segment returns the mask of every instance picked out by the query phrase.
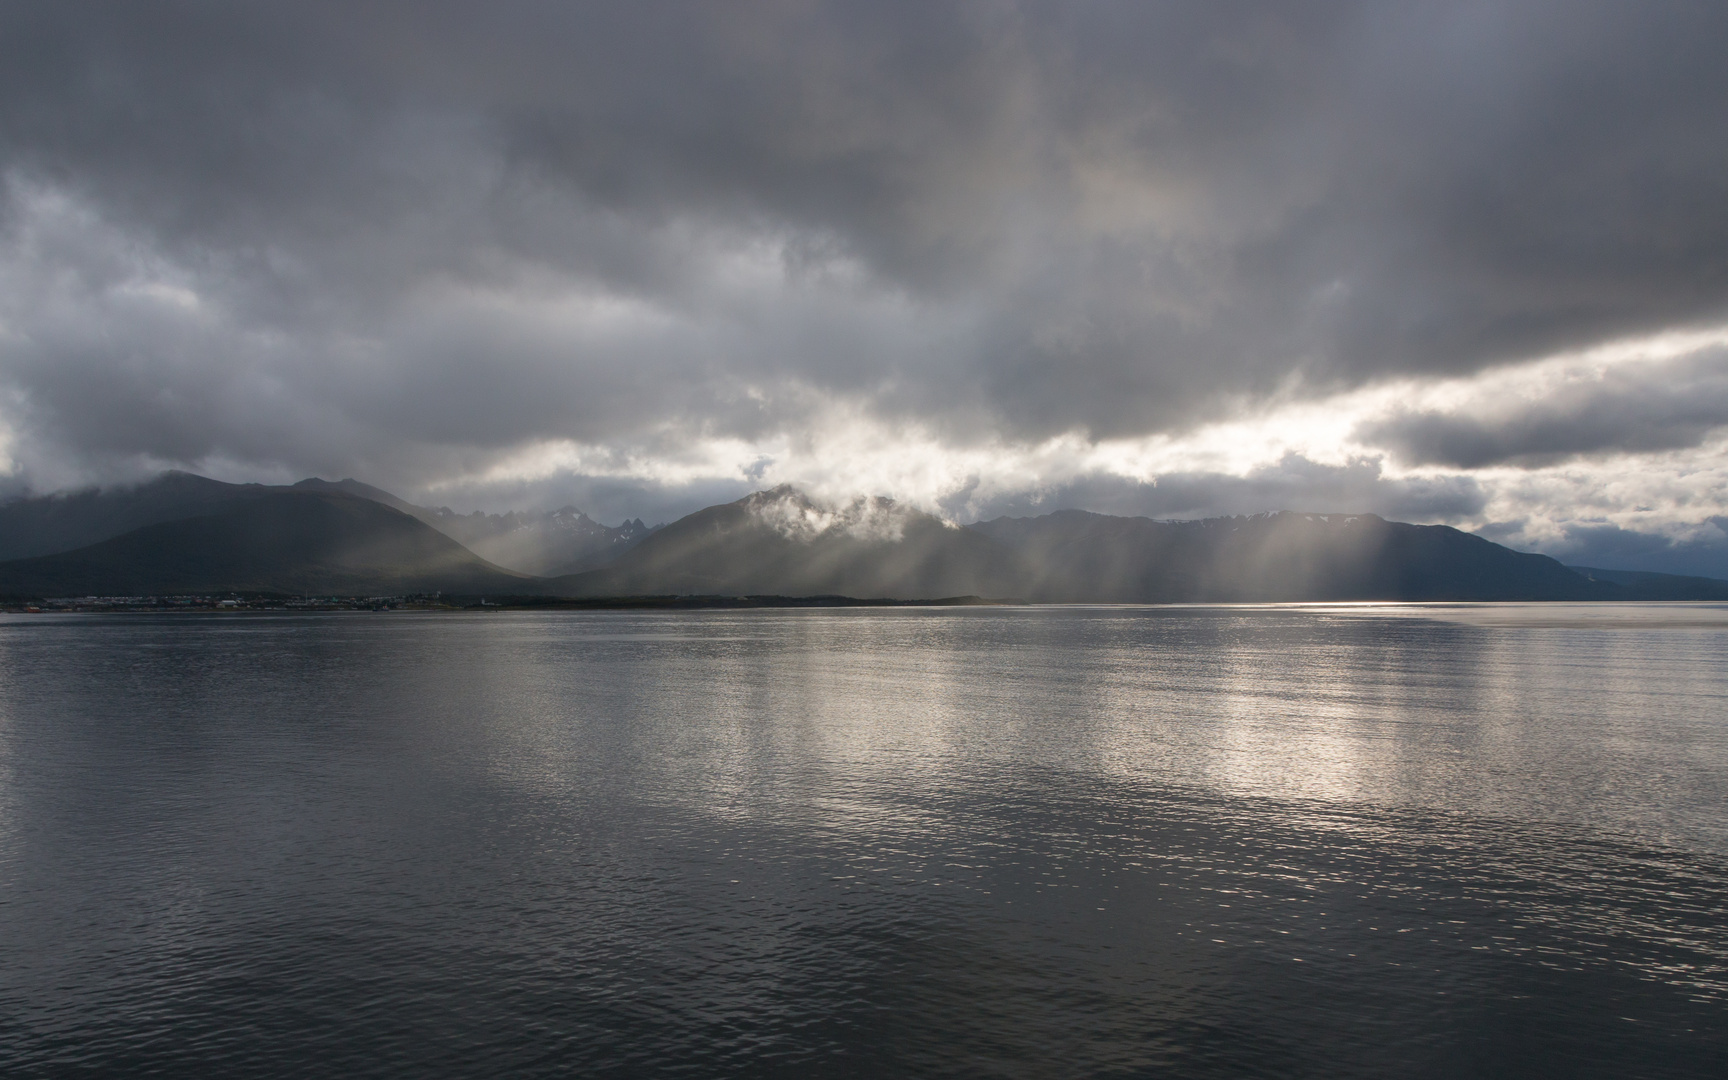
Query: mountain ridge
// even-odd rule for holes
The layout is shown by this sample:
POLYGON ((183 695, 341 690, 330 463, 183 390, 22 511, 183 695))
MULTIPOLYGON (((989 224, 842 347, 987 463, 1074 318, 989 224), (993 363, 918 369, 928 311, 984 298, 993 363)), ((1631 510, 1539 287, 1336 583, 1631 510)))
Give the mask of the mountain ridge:
POLYGON ((1373 514, 1320 514, 1294 511, 1185 521, 1160 521, 1065 510, 1035 518, 1000 518, 971 527, 1016 550, 1030 567, 1029 598, 1055 602, 1266 602, 1320 600, 1581 600, 1604 597, 1605 591, 1548 556, 1516 552, 1449 526, 1389 522, 1373 514))
POLYGON ((1680 575, 1646 571, 1621 571, 1579 566, 1567 567, 1589 580, 1613 584, 1625 590, 1625 598, 1634 600, 1667 601, 1728 600, 1728 581, 1692 575, 1680 575))
POLYGON ((824 507, 787 485, 730 503, 708 507, 660 529, 605 568, 547 582, 554 595, 582 596, 675 593, 842 595, 863 598, 977 596, 1007 596, 1016 580, 1014 560, 978 535, 887 499, 867 496, 840 507, 824 507))
POLYGON ((613 561, 655 530, 639 518, 627 520, 617 527, 603 526, 575 507, 567 505, 552 511, 513 511, 502 514, 459 514, 440 506, 421 519, 490 561, 540 577, 555 577, 599 568, 613 561))
POLYGON ((617 527, 603 526, 570 506, 554 512, 458 515, 447 509, 418 506, 374 486, 349 478, 333 481, 310 477, 291 485, 231 484, 175 469, 138 484, 17 498, 0 504, 0 561, 61 553, 93 545, 149 525, 215 513, 235 503, 283 492, 333 492, 371 500, 417 519, 469 548, 486 560, 513 571, 540 577, 603 566, 653 530, 638 519, 617 527))
POLYGON ((789 485, 758 492, 649 530, 639 519, 609 529, 576 510, 463 515, 416 506, 360 481, 310 479, 288 486, 232 485, 176 472, 132 489, 34 500, 0 507, 0 552, 61 542, 143 521, 137 528, 69 550, 0 562, 0 595, 148 595, 246 591, 362 595, 440 592, 596 599, 635 596, 822 596, 882 600, 977 596, 1044 602, 1125 603, 1374 600, 1728 600, 1728 582, 1628 571, 1569 568, 1546 556, 1516 552, 1452 527, 1389 522, 1373 514, 1276 513, 1185 521, 1161 521, 1064 510, 1036 517, 1003 517, 962 527, 882 496, 821 503, 789 485), (551 551, 544 538, 554 528, 567 534, 547 565, 576 572, 533 574, 489 560, 483 553, 514 544, 519 558, 551 551))
POLYGON ((412 516, 374 500, 336 490, 288 490, 232 502, 215 513, 157 523, 72 551, 0 563, 0 594, 44 596, 99 595, 174 595, 216 592, 248 592, 305 595, 391 595, 439 592, 505 592, 526 590, 535 579, 494 566, 412 516))

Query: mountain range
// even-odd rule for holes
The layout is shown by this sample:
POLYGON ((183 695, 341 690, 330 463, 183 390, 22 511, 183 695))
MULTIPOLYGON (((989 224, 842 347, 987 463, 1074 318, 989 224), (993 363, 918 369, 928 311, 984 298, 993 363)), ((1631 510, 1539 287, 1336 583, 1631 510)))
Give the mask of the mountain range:
POLYGON ((789 486, 762 492, 651 529, 638 519, 607 528, 575 509, 491 515, 417 506, 357 480, 306 480, 293 485, 228 484, 186 473, 171 473, 135 487, 18 499, 0 506, 0 597, 178 595, 232 592, 364 596, 428 593, 499 597, 760 596, 931 599, 970 595, 1042 602, 1123 603, 1378 600, 1728 600, 1728 581, 1566 566, 1547 556, 1520 553, 1452 528, 1389 522, 1373 515, 1278 513, 1188 521, 1116 517, 1073 510, 959 526, 886 498, 858 498, 839 505, 819 503, 789 486))
POLYGON ((651 531, 639 519, 611 529, 596 523, 572 507, 550 512, 458 515, 446 507, 432 508, 413 505, 381 489, 350 479, 335 482, 311 478, 290 486, 231 484, 175 470, 137 486, 19 499, 0 505, 0 561, 67 552, 101 542, 146 526, 213 515, 245 503, 295 493, 343 494, 380 504, 417 519, 488 561, 532 577, 568 574, 604 565, 651 531))
POLYGON ((823 507, 790 488, 780 488, 701 510, 647 536, 606 568, 548 581, 549 592, 569 596, 614 596, 662 593, 741 595, 764 594, 907 598, 932 598, 965 595, 1012 597, 1025 578, 1019 557, 981 533, 952 526, 932 516, 880 498, 863 498, 841 507, 823 507))
POLYGON ((380 502, 337 490, 253 492, 199 516, 159 522, 75 550, 0 563, 0 593, 18 596, 173 595, 219 592, 259 592, 298 595, 396 595, 442 591, 465 593, 534 591, 535 578, 487 563, 449 537, 380 502))

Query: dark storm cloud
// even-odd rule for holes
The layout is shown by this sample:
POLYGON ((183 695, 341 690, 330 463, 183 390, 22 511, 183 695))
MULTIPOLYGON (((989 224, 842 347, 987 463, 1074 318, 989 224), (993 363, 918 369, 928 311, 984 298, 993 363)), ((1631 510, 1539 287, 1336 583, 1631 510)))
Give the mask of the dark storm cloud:
POLYGON ((1610 370, 1598 378, 1564 383, 1536 398, 1511 402, 1476 403, 1453 411, 1408 411, 1363 425, 1356 437, 1366 444, 1387 448, 1408 465, 1437 464, 1466 469, 1505 463, 1537 467, 1580 455, 1681 449, 1699 446, 1712 432, 1728 423, 1728 349, 1714 347, 1663 364, 1643 364, 1610 370))
POLYGON ((1537 352, 1728 315, 1728 7, 1694 3, 641 3, 53 3, 0 7, 0 285, 0 370, 22 463, 228 460, 416 484, 536 438, 608 445, 797 429, 823 394, 931 425, 954 439, 1163 431, 1272 389, 1341 387, 1389 373, 1458 373, 1537 352))

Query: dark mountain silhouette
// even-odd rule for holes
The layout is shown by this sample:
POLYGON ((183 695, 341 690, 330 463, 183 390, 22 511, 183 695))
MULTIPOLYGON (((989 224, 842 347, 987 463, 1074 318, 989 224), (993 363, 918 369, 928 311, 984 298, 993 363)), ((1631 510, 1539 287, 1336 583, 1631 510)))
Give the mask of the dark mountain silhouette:
POLYGON ((0 561, 75 550, 152 524, 211 514, 240 500, 253 499, 277 489, 257 484, 235 485, 176 470, 134 486, 15 499, 0 506, 0 561))
POLYGON ((329 481, 318 478, 307 478, 292 484, 291 490, 306 492, 332 492, 354 496, 381 503, 401 512, 420 519, 427 524, 436 526, 431 519, 435 516, 436 512, 412 504, 384 490, 351 478, 334 481, 329 481))
POLYGON ((75 551, 0 563, 0 595, 35 596, 204 594, 222 592, 266 592, 290 594, 391 595, 440 591, 454 593, 534 593, 535 579, 495 567, 417 519, 374 500, 334 490, 276 489, 228 503, 216 513, 153 524, 75 551))
POLYGON ((1006 597, 1025 579, 1015 555, 986 537, 884 499, 860 499, 842 508, 823 508, 787 486, 697 512, 651 534, 606 569, 548 581, 548 592, 571 596, 682 594, 763 595, 841 595, 862 598, 938 598, 965 595, 1006 597))
POLYGON ((1547 556, 1520 553, 1446 526, 1421 526, 1389 522, 1375 516, 1285 513, 1176 522, 1062 511, 1038 518, 1002 518, 972 526, 973 530, 1015 551, 1030 572, 1024 594, 1032 600, 1088 602, 1230 602, 1381 599, 1388 600, 1570 600, 1607 598, 1613 590, 1585 579, 1547 556))
POLYGON ((1686 600, 1691 601, 1705 600, 1728 601, 1728 581, 1711 578, 1650 572, 1606 570, 1598 568, 1574 566, 1568 568, 1591 581, 1609 583, 1619 587, 1621 599, 1656 601, 1686 600))
POLYGON ((337 480, 307 479, 290 486, 226 483, 183 472, 171 472, 134 486, 15 499, 0 506, 0 561, 70 551, 114 538, 144 526, 212 514, 239 501, 285 492, 346 494, 377 502, 422 521, 498 565, 517 572, 541 576, 569 574, 606 565, 653 530, 638 519, 613 528, 601 525, 572 507, 550 512, 457 515, 447 508, 418 507, 388 492, 353 479, 337 480))

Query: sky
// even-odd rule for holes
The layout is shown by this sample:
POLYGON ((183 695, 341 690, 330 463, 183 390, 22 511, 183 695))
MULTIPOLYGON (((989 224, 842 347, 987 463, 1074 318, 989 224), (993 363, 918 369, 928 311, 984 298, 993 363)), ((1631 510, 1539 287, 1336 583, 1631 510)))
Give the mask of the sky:
POLYGON ((172 467, 245 482, 354 476, 420 502, 465 510, 578 506, 601 520, 661 520, 785 482, 824 498, 887 495, 961 522, 1068 507, 1173 518, 1292 509, 1451 524, 1577 564, 1728 575, 1728 4, 1706 2, 905 2, 882 0, 677 2, 0 2, 0 493, 129 483, 172 467))

